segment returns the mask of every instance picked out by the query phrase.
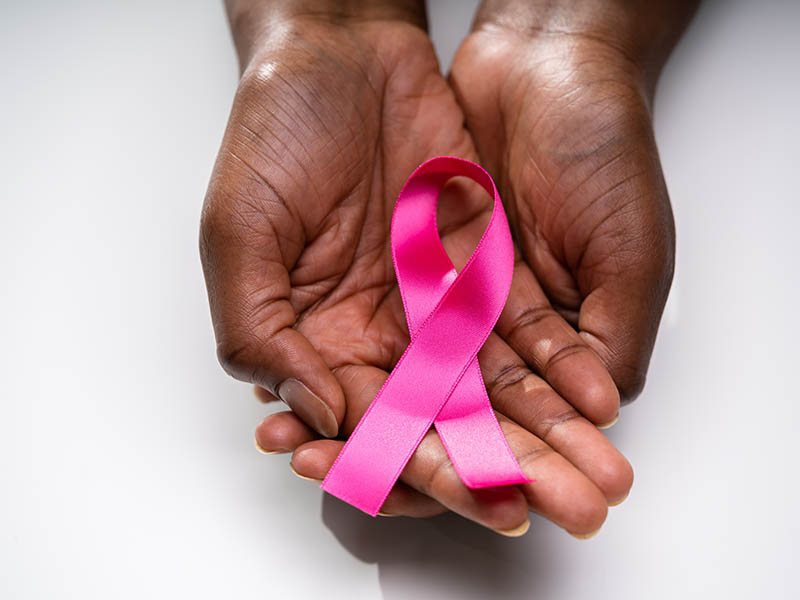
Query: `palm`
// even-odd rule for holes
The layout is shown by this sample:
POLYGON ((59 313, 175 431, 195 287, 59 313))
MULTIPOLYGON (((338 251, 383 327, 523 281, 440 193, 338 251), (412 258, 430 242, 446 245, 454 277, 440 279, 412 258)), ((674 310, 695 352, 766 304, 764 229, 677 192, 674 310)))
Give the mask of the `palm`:
POLYGON ((562 34, 524 38, 485 27, 467 37, 454 63, 452 79, 481 155, 499 180, 519 245, 556 311, 574 326, 607 363, 625 399, 632 399, 641 388, 671 274, 674 231, 670 207, 657 158, 650 117, 649 89, 639 81, 635 67, 613 47, 593 39, 574 39, 562 34), (472 85, 479 78, 483 85, 472 85))
MULTIPOLYGON (((293 28, 294 43, 266 49, 245 72, 209 193, 207 211, 247 217, 247 227, 239 230, 237 243, 258 262, 266 251, 277 257, 266 266, 271 281, 288 279, 288 289, 280 292, 287 297, 296 318, 293 327, 305 335, 332 369, 348 364, 369 365, 390 369, 407 340, 401 304, 393 273, 388 236, 393 203, 406 177, 421 161, 441 153, 475 157, 470 138, 463 127, 463 116, 439 70, 430 42, 422 30, 404 23, 365 24, 355 36, 350 28, 309 20, 293 28)), ((490 209, 488 198, 476 197, 474 201, 490 209)), ((471 216, 468 210, 459 216, 464 220, 471 216)))
POLYGON ((317 91, 291 103, 301 107, 296 117, 302 137, 297 141, 311 160, 301 167, 311 178, 312 195, 296 208, 306 241, 291 271, 292 303, 298 315, 297 329, 308 337, 332 369, 347 365, 372 365, 389 370, 408 343, 401 304, 393 273, 388 234, 394 201, 407 175, 425 159, 439 154, 472 155, 471 142, 462 125, 463 117, 439 71, 433 50, 423 32, 413 26, 377 26, 365 32, 365 39, 357 40, 345 35, 335 41, 327 37, 326 62, 314 66, 322 71, 308 74, 314 85, 344 86, 348 92, 335 95, 317 91), (332 112, 339 116, 332 130, 330 121, 322 122, 320 116, 332 112), (321 97, 326 99, 325 107, 314 104, 321 97))

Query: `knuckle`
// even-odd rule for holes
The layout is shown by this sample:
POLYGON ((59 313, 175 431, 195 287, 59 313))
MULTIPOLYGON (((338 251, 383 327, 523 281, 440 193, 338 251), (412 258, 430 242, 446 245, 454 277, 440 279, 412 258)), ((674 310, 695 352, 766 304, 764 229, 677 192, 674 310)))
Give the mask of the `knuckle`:
POLYGON ((506 365, 499 369, 493 379, 489 384, 489 392, 490 396, 499 394, 505 391, 523 381, 532 374, 530 370, 522 364, 514 362, 506 365))
POLYGON ((525 309, 513 318, 507 329, 507 334, 509 338, 513 338, 524 330, 535 325, 548 318, 559 317, 558 313, 550 305, 536 305, 525 309))
POLYGON ((576 419, 582 418, 580 414, 570 406, 567 408, 559 411, 544 418, 542 418, 537 429, 536 433, 538 437, 547 442, 550 435, 554 430, 576 419))
POLYGON ((423 487, 423 492, 436 499, 445 498, 452 496, 454 484, 458 479, 451 461, 443 458, 424 480, 423 487))
POLYGON ((529 450, 520 456, 517 457, 518 463, 523 471, 524 472, 529 475, 535 473, 535 463, 540 460, 550 455, 554 452, 551 447, 545 444, 541 445, 529 450))
POLYGON ((543 370, 546 378, 549 371, 556 365, 565 359, 577 353, 584 352, 588 350, 584 344, 576 342, 567 343, 551 354, 546 360, 543 370))

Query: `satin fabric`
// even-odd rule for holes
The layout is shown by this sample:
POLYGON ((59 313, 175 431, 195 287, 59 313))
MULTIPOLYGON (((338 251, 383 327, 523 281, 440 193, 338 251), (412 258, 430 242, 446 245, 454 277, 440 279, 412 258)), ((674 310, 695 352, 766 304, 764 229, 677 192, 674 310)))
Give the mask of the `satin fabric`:
POLYGON ((410 457, 433 423, 461 480, 471 489, 523 483, 531 481, 521 470, 506 441, 487 396, 476 355, 496 323, 508 295, 514 268, 513 243, 500 197, 489 173, 473 162, 453 157, 436 157, 420 165, 409 178, 398 197, 392 220, 391 243, 394 267, 405 310, 411 342, 343 448, 321 485, 322 489, 369 514, 376 515, 410 457), (436 219, 438 196, 446 182, 454 176, 467 176, 480 184, 495 200, 489 224, 465 267, 458 274, 441 244, 436 219))

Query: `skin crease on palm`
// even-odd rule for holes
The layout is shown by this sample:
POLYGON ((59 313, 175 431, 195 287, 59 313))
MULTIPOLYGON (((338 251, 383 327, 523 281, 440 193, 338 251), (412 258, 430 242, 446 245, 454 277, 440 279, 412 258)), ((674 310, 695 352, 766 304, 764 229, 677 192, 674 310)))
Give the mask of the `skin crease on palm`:
MULTIPOLYGON (((409 341, 400 295, 394 279, 388 236, 393 202, 412 169, 431 156, 454 155, 482 162, 497 180, 519 247, 509 302, 479 357, 487 390, 512 450, 535 483, 493 490, 468 490, 458 478, 435 432, 427 434, 381 510, 390 515, 428 516, 451 510, 494 530, 523 532, 531 510, 582 537, 599 529, 609 506, 625 498, 634 480, 630 464, 595 426, 615 419, 620 399, 634 396, 641 384, 671 276, 672 221, 649 123, 647 95, 611 73, 604 85, 589 86, 577 64, 594 73, 569 43, 557 53, 529 49, 530 37, 487 19, 466 39, 455 59, 449 83, 443 78, 419 13, 365 14, 310 12, 301 14, 259 13, 261 27, 254 28, 252 14, 239 17, 235 1, 229 7, 244 72, 206 198, 201 229, 201 248, 220 358, 229 374, 255 384, 260 398, 274 400, 286 380, 298 380, 324 403, 322 413, 279 412, 265 419, 256 430, 257 446, 268 452, 293 452, 291 466, 299 475, 320 481, 409 341), (618 330, 621 309, 636 326, 618 330), (630 292, 625 302, 615 298, 621 290, 630 292)), ((492 201, 478 186, 455 179, 441 195, 438 219, 444 246, 458 269, 466 262, 486 224, 492 201)))

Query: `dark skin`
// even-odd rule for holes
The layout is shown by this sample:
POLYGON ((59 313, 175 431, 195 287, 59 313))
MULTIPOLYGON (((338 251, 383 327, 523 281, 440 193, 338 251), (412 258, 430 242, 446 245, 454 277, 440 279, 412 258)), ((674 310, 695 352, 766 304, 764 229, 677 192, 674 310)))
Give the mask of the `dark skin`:
MULTIPOLYGON (((258 446, 269 452, 293 452, 292 467, 299 475, 321 480, 409 340, 391 261, 388 234, 393 203, 408 174, 425 159, 446 153, 482 162, 497 179, 518 245, 514 283, 499 324, 478 356, 488 391, 512 450, 536 483, 498 490, 470 491, 459 481, 435 432, 424 439, 381 510, 390 515, 428 516, 451 510, 495 530, 516 535, 525 530, 530 509, 581 537, 599 529, 609 506, 623 500, 633 482, 631 466, 597 428, 615 419, 621 399, 631 400, 640 389, 671 278, 674 238, 669 204, 654 146, 649 111, 656 67, 633 68, 595 36, 517 28, 523 21, 513 3, 486 3, 454 61, 449 83, 440 73, 425 27, 424 8, 417 2, 260 2, 241 0, 228 5, 243 75, 202 214, 201 249, 221 363, 232 376, 255 384, 262 400, 281 398, 294 409, 265 418, 256 433, 258 446)), ((492 201, 476 186, 455 182, 443 193, 438 217, 443 242, 456 267, 464 265, 486 223, 492 201)), ((658 54, 662 63, 691 12, 687 10, 658 54)), ((543 14, 528 4, 532 20, 543 14)))
MULTIPOLYGON (((657 153, 652 126, 653 97, 658 76, 670 52, 697 7, 695 2, 609 2, 605 1, 559 2, 495 0, 484 2, 477 15, 474 30, 463 43, 453 63, 451 81, 484 164, 497 179, 523 254, 545 291, 553 309, 580 332, 581 337, 602 358, 619 389, 623 404, 632 401, 642 390, 655 337, 672 278, 675 248, 672 212, 657 153)), ((499 332, 509 331, 501 322, 499 332)))

